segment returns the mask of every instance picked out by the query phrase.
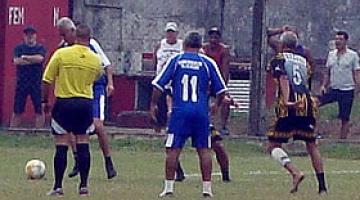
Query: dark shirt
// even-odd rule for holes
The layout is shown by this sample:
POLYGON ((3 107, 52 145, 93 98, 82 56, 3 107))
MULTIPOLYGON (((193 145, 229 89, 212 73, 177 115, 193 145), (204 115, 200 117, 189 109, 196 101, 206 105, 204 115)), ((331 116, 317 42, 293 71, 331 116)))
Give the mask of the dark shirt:
MULTIPOLYGON (((42 72, 42 68, 43 62, 41 63, 36 63, 28 65, 17 65, 17 70, 16 72, 18 83, 24 84, 40 82, 41 84, 42 72)), ((35 46, 29 46, 23 43, 15 47, 14 52, 14 58, 19 58, 23 55, 41 55, 45 58, 46 51, 44 47, 40 44, 36 44, 35 46)))

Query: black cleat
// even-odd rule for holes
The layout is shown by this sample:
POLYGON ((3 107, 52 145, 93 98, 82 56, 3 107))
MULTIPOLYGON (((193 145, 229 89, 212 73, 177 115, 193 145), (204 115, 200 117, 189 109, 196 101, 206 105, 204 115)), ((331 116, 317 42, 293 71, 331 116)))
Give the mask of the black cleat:
POLYGON ((112 162, 107 162, 105 165, 106 170, 107 174, 107 178, 110 179, 111 179, 117 176, 117 171, 114 169, 113 164, 112 162))
POLYGON ((225 183, 231 182, 231 181, 230 177, 226 176, 228 177, 223 176, 222 178, 223 182, 227 182, 225 183))
POLYGON ((79 190, 79 195, 85 197, 90 196, 90 195, 89 191, 87 187, 81 187, 79 190))
POLYGON ((222 181, 225 182, 231 182, 230 176, 228 171, 223 171, 222 174, 222 181))
POLYGON ((79 170, 77 166, 75 165, 73 169, 72 170, 68 175, 69 178, 72 178, 78 175, 79 174, 79 170))
POLYGON ((62 188, 56 188, 58 189, 53 189, 47 193, 47 196, 51 196, 64 197, 64 193, 62 188))
POLYGON ((181 182, 185 180, 185 175, 182 173, 176 173, 175 181, 177 182, 181 182))
POLYGON ((107 171, 107 177, 109 180, 117 176, 117 171, 113 168, 105 170, 107 171))
POLYGON ((206 193, 202 192, 204 193, 202 194, 204 198, 209 198, 213 197, 213 194, 211 193, 206 193))

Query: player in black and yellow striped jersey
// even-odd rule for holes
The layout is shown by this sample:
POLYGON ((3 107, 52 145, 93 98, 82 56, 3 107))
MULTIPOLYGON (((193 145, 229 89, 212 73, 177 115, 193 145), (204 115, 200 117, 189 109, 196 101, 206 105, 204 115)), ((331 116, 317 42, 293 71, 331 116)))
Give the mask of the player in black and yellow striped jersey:
POLYGON ((274 123, 270 128, 267 134, 269 141, 268 151, 273 159, 281 164, 293 177, 293 185, 290 191, 292 194, 298 190, 298 186, 304 178, 304 174, 292 164, 287 154, 282 148, 282 143, 287 143, 290 138, 297 140, 303 140, 306 144, 306 148, 311 158, 313 166, 315 170, 319 185, 319 194, 326 194, 327 188, 326 189, 325 179, 321 155, 315 143, 316 138, 315 136, 316 116, 318 112, 316 100, 311 95, 307 85, 308 70, 306 58, 296 53, 297 37, 293 32, 284 32, 282 38, 283 52, 279 53, 271 63, 272 74, 277 84, 278 89, 276 109, 275 108, 276 118, 274 123))
POLYGON ((70 132, 76 136, 76 147, 78 151, 78 156, 80 175, 79 194, 86 197, 89 193, 87 186, 88 178, 90 167, 89 134, 93 126, 92 104, 93 94, 92 86, 95 80, 102 74, 101 61, 98 55, 89 48, 90 36, 91 32, 89 27, 85 25, 81 25, 76 29, 77 43, 70 47, 59 49, 52 56, 45 70, 43 77, 43 103, 48 104, 48 96, 51 84, 55 83, 55 92, 56 101, 52 113, 51 127, 55 140, 56 150, 54 158, 54 175, 55 177, 53 189, 47 194, 53 196, 63 196, 62 182, 67 163, 67 153, 69 142, 70 132))
POLYGON ((295 139, 309 140, 310 141, 314 140, 316 135, 314 131, 316 124, 316 118, 318 114, 318 110, 317 99, 311 96, 311 95, 306 82, 308 73, 308 64, 305 58, 293 53, 286 52, 277 54, 271 63, 273 76, 277 87, 277 97, 275 110, 276 116, 276 122, 268 133, 269 138, 275 140, 282 142, 286 142, 291 136, 295 139), (284 94, 284 93, 281 89, 279 77, 285 75, 289 83, 287 95, 287 101, 284 94), (288 106, 285 101, 296 102, 296 106, 288 106), (291 130, 294 129, 300 129, 295 132, 291 130))

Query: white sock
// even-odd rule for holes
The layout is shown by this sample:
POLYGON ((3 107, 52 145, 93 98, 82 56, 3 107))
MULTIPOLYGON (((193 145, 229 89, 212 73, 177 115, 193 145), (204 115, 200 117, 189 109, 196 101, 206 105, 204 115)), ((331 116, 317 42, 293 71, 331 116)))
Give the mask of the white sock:
POLYGON ((165 180, 164 183, 164 189, 159 195, 159 197, 164 197, 169 193, 173 193, 174 191, 174 182, 176 181, 172 180, 165 180))
POLYGON ((173 192, 174 188, 174 185, 175 181, 173 180, 165 180, 164 185, 164 191, 169 192, 173 192))
POLYGON ((203 193, 206 193, 212 195, 211 182, 212 181, 203 181, 203 193))

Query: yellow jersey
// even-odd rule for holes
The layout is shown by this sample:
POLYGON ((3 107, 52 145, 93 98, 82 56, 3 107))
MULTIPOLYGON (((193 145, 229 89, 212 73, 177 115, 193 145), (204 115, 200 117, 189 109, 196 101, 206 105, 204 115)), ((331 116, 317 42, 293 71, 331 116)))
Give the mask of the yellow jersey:
POLYGON ((51 57, 49 62, 46 67, 43 77, 43 81, 50 84, 55 82, 55 96, 59 98, 63 98, 82 97, 92 99, 93 97, 92 87, 95 80, 97 80, 101 74, 103 70, 101 66, 101 60, 99 56, 95 53, 88 47, 83 45, 76 44, 69 47, 58 49, 51 57))

